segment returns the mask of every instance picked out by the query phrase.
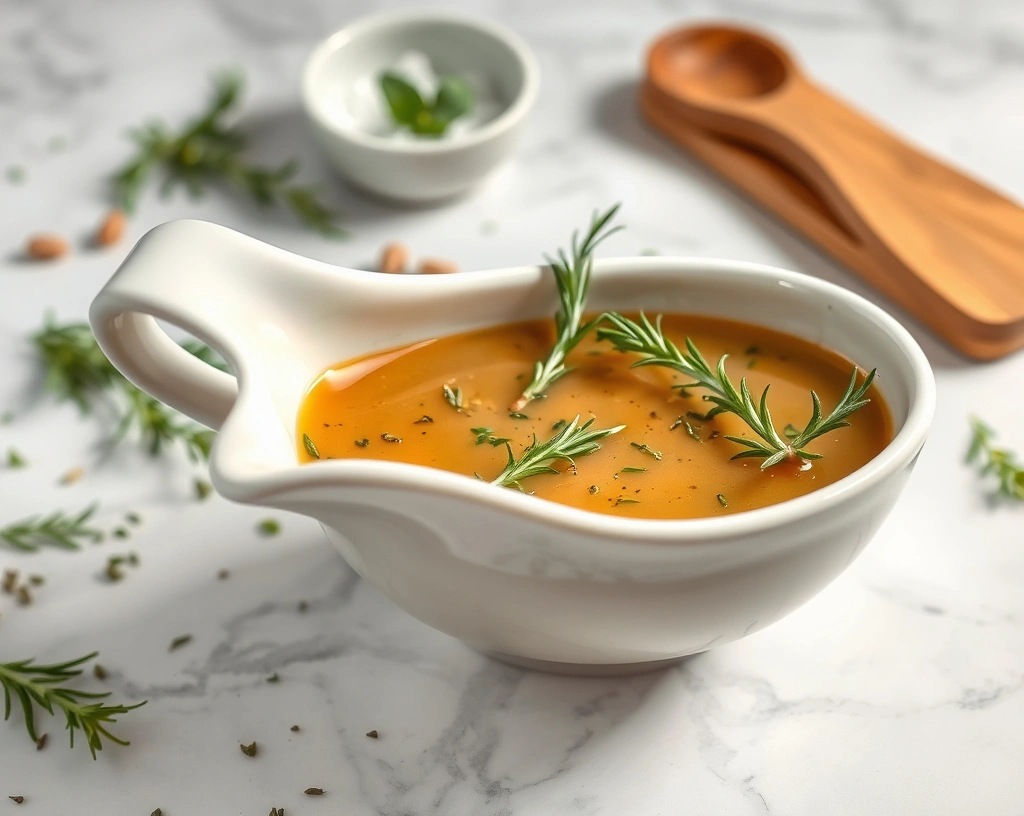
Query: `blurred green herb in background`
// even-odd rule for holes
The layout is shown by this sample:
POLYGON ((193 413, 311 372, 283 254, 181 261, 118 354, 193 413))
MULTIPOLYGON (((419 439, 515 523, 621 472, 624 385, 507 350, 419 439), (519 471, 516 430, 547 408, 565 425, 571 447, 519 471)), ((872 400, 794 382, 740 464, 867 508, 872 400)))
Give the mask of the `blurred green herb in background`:
POLYGON ((241 74, 225 71, 213 76, 213 94, 207 109, 178 133, 173 133, 162 121, 154 119, 128 133, 138 149, 136 155, 111 177, 116 203, 127 212, 132 213, 142 191, 157 171, 163 171, 161 195, 169 195, 178 184, 184 186, 193 198, 198 198, 210 185, 227 185, 245 193, 259 204, 286 206, 307 226, 327 236, 338 237, 345 233, 337 225, 337 214, 320 201, 316 187, 295 184, 293 180, 298 170, 298 161, 290 160, 277 167, 265 167, 248 162, 243 156, 247 140, 241 130, 225 121, 237 106, 243 87, 241 74))
POLYGON ((407 127, 415 134, 425 136, 440 136, 445 132, 452 121, 469 113, 475 104, 474 92, 469 83, 457 76, 442 77, 433 103, 426 102, 415 87, 401 76, 393 72, 383 72, 380 77, 380 85, 395 123, 407 127))

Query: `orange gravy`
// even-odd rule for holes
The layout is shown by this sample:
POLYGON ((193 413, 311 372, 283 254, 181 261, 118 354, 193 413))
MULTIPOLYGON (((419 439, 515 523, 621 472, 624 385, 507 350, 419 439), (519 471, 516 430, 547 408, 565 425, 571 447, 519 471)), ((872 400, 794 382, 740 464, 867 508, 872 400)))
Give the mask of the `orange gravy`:
MULTIPOLYGON (((737 416, 722 414, 707 422, 698 417, 711 407, 698 387, 683 393, 670 387, 685 381, 683 375, 660 367, 629 368, 637 357, 619 353, 590 335, 569 355, 568 365, 576 369, 550 387, 547 399, 536 400, 523 409, 526 419, 510 416, 509 407, 531 378, 534 361, 545 357, 555 337, 551 319, 504 325, 435 339, 341 363, 318 377, 302 402, 297 420, 297 450, 300 463, 314 462, 302 439, 307 434, 322 459, 355 458, 406 462, 492 480, 503 470, 508 456, 504 445, 493 446, 470 429, 489 428, 488 436, 507 437, 517 458, 533 438, 550 439, 557 422, 595 417, 594 429, 624 424, 626 429, 601 441, 601 451, 576 459, 576 472, 564 462, 553 465, 561 472, 530 477, 523 482, 524 490, 539 497, 594 512, 636 518, 669 519, 713 517, 764 507, 812 492, 852 473, 876 456, 893 439, 892 419, 876 387, 869 390, 870 404, 850 416, 851 426, 814 440, 807 448, 824 458, 800 465, 787 463, 761 471, 759 459, 729 459, 744 448, 723 437, 754 435, 737 416), (465 410, 459 411, 447 402, 442 391, 445 384, 462 390, 465 410), (660 460, 637 445, 662 454, 660 460)), ((854 364, 840 355, 793 336, 749 324, 701 316, 666 314, 662 325, 666 335, 681 346, 688 334, 712 364, 728 352, 727 372, 736 384, 745 376, 755 397, 771 382, 769 403, 777 429, 805 426, 811 414, 810 389, 817 391, 827 415, 845 390, 854 364)))

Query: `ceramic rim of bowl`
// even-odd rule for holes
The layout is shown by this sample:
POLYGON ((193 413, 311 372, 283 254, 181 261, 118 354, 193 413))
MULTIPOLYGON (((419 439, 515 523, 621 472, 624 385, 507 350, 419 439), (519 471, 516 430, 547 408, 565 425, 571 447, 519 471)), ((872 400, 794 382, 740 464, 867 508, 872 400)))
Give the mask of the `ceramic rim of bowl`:
POLYGON ((393 154, 433 154, 459 151, 488 141, 517 124, 533 106, 539 91, 539 68, 532 52, 520 37, 501 25, 472 16, 446 12, 399 11, 382 13, 362 18, 337 31, 314 48, 304 66, 301 85, 302 103, 310 117, 333 134, 363 147, 393 154), (503 44, 518 62, 522 72, 522 85, 516 96, 496 117, 480 127, 449 141, 421 139, 398 142, 357 129, 340 126, 322 115, 320 97, 316 91, 317 79, 326 59, 349 43, 376 30, 409 23, 438 24, 470 29, 488 36, 503 44))
MULTIPOLYGON (((229 498, 246 503, 257 503, 275 493, 317 486, 394 488, 455 497, 544 524, 607 541, 619 540, 630 547, 636 541, 683 544, 727 539, 776 528, 828 510, 875 485, 911 464, 924 445, 934 412, 936 391, 933 373, 922 349, 898 320, 864 298, 837 285, 807 275, 760 264, 699 258, 604 258, 594 262, 594 276, 629 274, 638 270, 676 272, 681 268, 758 277, 768 276, 788 288, 834 303, 862 317, 874 331, 887 336, 911 369, 906 384, 911 399, 906 416, 890 443, 866 464, 836 482, 811 493, 772 505, 719 518, 673 519, 620 518, 559 504, 434 468, 391 461, 347 459, 295 466, 242 480, 223 473, 218 465, 222 456, 231 459, 231 450, 216 450, 211 458, 211 476, 217 490, 229 498)), ((394 276, 382 276, 373 285, 442 288, 459 285, 458 276, 427 276, 406 281, 394 276)), ((476 279, 491 275, 519 276, 540 267, 520 267, 473 274, 476 279)))

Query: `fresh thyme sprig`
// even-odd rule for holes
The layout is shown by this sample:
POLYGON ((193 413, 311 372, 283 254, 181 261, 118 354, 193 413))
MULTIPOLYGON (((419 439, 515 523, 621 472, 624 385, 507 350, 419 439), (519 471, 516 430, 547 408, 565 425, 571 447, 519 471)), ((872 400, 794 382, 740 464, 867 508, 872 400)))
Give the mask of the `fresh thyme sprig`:
POLYGON ((528 477, 545 473, 559 473, 550 464, 556 461, 566 461, 575 469, 574 458, 592 453, 601 448, 597 441, 622 430, 626 426, 622 425, 607 429, 589 430, 595 419, 591 419, 582 425, 578 424, 581 417, 577 416, 548 440, 539 443, 535 435, 533 441, 522 453, 519 459, 515 458, 510 444, 505 442, 508 458, 505 468, 491 483, 506 487, 514 487, 522 491, 521 481, 528 477))
POLYGON ((725 371, 726 354, 719 359, 716 369, 712 369, 690 338, 686 339, 686 353, 682 352, 662 331, 660 314, 653 324, 643 313, 638 323, 614 312, 604 315, 607 324, 598 329, 598 338, 612 343, 618 351, 643 355, 632 367, 652 365, 670 367, 694 380, 676 388, 704 387, 712 393, 705 398, 715 405, 704 417, 708 420, 721 413, 731 413, 740 417, 760 439, 731 436, 725 438, 747 448, 731 458, 763 458, 761 468, 765 469, 794 458, 819 459, 821 455, 806 450, 806 445, 818 437, 850 424, 846 418, 870 402, 865 396, 875 376, 875 369, 868 373, 861 385, 857 386, 857 368, 853 371, 848 388, 830 414, 823 417, 819 396, 811 390, 812 415, 805 428, 793 436, 784 438, 775 429, 767 401, 769 386, 765 388, 756 404, 743 377, 738 391, 725 371))
POLYGON ((76 549, 80 547, 79 540, 98 541, 102 539, 102 532, 88 525, 89 520, 97 508, 94 503, 76 515, 56 511, 44 517, 34 516, 0 528, 0 543, 17 550, 28 552, 34 552, 44 545, 52 545, 66 549, 76 549))
POLYGON ((995 431, 976 417, 970 417, 972 437, 967 457, 969 463, 980 462, 982 475, 994 474, 998 481, 998 494, 1013 499, 1024 500, 1024 466, 1018 462, 1016 454, 1009 449, 996 447, 994 443, 995 431))
POLYGON ((555 316, 556 340, 546 359, 535 362, 533 378, 509 409, 513 412, 519 412, 531 401, 544 396, 548 388, 571 370, 565 367, 565 357, 598 322, 600 317, 581 325, 590 284, 592 265, 592 254, 600 242, 621 229, 622 225, 608 228, 621 205, 617 204, 602 214, 594 212, 590 228, 582 241, 578 243, 578 232, 573 232, 570 258, 560 248, 555 259, 546 257, 554 275, 561 306, 555 316))
MULTIPOLYGON (((167 444, 180 440, 189 457, 195 461, 208 458, 215 433, 182 418, 180 414, 144 393, 123 377, 101 351, 88 325, 83 323, 57 324, 49 316, 43 329, 32 338, 46 369, 46 387, 60 399, 69 399, 75 402, 83 413, 89 413, 99 399, 117 391, 122 397, 116 404, 122 415, 111 440, 113 444, 124 437, 131 428, 137 428, 142 442, 152 455, 159 455, 167 444)), ((227 370, 224 362, 207 346, 196 341, 188 341, 182 346, 198 358, 222 370, 227 370)))
POLYGON ((334 237, 345 233, 336 225, 337 215, 320 202, 316 188, 292 183, 299 166, 293 159, 277 167, 264 167, 250 163, 242 157, 246 144, 245 136, 237 127, 226 124, 225 119, 237 105, 243 88, 242 76, 233 72, 223 72, 213 77, 213 94, 206 110, 175 135, 161 121, 151 121, 129 133, 129 137, 138 147, 138 153, 112 177, 113 192, 118 205, 128 212, 133 210, 143 189, 154 174, 162 169, 165 174, 160 193, 167 195, 178 185, 183 185, 193 198, 198 198, 211 183, 228 184, 247 194, 261 205, 282 204, 290 208, 303 223, 323 234, 334 237))
POLYGON ((107 705, 97 701, 109 698, 110 693, 86 692, 58 685, 82 674, 81 665, 98 656, 96 651, 83 657, 63 663, 44 665, 35 664, 32 659, 0 664, 0 684, 4 688, 5 720, 10 719, 13 697, 21 704, 26 729, 32 740, 39 743, 35 725, 36 705, 53 716, 56 707, 64 713, 72 749, 76 730, 80 730, 94 759, 103 747, 103 737, 122 746, 130 743, 113 736, 107 729, 106 723, 116 723, 116 717, 144 705, 146 701, 133 705, 107 705))

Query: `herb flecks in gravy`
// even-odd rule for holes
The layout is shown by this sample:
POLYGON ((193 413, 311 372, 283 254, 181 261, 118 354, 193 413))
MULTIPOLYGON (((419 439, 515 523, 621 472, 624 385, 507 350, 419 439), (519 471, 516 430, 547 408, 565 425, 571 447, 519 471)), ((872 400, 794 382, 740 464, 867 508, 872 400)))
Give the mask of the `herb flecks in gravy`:
MULTIPOLYGON (((517 374, 529 374, 553 343, 554 328, 548 319, 495 327, 442 338, 340 364, 316 381, 302 403, 298 419, 297 454, 301 462, 315 462, 302 439, 307 434, 322 458, 367 458, 414 463, 492 481, 507 465, 506 437, 517 459, 534 439, 547 440, 576 414, 603 429, 625 424, 623 432, 600 439, 601 449, 577 460, 575 469, 563 462, 553 464, 559 473, 532 476, 523 486, 536 496, 591 511, 625 517, 670 519, 720 516, 775 504, 822 488, 855 471, 876 456, 892 438, 892 423, 882 398, 873 385, 868 392, 871 402, 859 410, 852 425, 814 440, 808 448, 824 457, 810 462, 784 463, 763 471, 757 459, 730 460, 738 448, 726 436, 749 437, 752 431, 737 415, 724 414, 700 421, 710 407, 699 388, 680 391, 671 387, 688 381, 678 372, 658 366, 630 368, 636 356, 617 353, 590 334, 565 359, 574 372, 551 386, 545 399, 531 402, 528 415, 511 416, 507 407, 520 393, 517 374), (457 381, 468 411, 454 410, 442 386, 457 381), (353 445, 351 440, 380 439, 384 433, 403 438, 402 444, 353 445), (699 445, 685 429, 686 418, 702 438, 699 445), (435 418, 432 424, 417 423, 425 414, 435 418)), ((847 388, 852 364, 846 358, 803 340, 761 327, 710 317, 668 314, 661 323, 665 335, 681 345, 688 335, 710 360, 728 353, 729 376, 746 378, 755 394, 771 383, 772 416, 776 427, 804 428, 812 411, 808 392, 815 390, 825 405, 836 405, 847 388), (756 346, 758 365, 748 371, 744 351, 756 346)))

